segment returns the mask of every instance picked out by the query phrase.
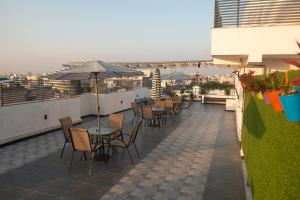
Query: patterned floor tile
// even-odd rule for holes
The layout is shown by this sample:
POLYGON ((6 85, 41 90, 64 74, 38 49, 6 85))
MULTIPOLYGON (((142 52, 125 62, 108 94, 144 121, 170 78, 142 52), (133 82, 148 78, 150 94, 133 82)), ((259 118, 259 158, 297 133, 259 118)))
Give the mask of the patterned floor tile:
MULTIPOLYGON (((126 176, 124 177, 103 196, 101 200, 110 199, 155 199, 159 200, 170 199, 201 199, 201 195, 203 194, 213 151, 216 138, 218 131, 218 126, 209 125, 203 129, 199 124, 199 120, 206 120, 211 117, 203 118, 192 116, 197 119, 190 120, 186 120, 179 128, 175 130, 163 141, 140 163, 130 170, 126 176)), ((215 114, 215 119, 221 115, 215 114)))

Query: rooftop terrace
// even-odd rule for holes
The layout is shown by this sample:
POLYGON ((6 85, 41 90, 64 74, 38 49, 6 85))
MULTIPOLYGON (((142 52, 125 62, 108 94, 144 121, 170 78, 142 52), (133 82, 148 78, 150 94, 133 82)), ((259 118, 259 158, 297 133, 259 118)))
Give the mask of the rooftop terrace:
MULTIPOLYGON (((234 113, 224 111, 224 105, 205 105, 198 103, 193 103, 191 118, 184 112, 174 120, 170 120, 161 128, 152 128, 143 126, 138 135, 137 143, 142 159, 138 158, 131 148, 135 166, 131 165, 126 151, 120 150, 118 155, 112 155, 108 162, 94 161, 93 176, 88 175, 89 161, 80 160, 80 156, 75 157, 72 170, 68 170, 69 163, 71 158, 71 145, 67 146, 63 159, 60 160, 60 153, 64 140, 61 129, 47 134, 2 147, 0 149, 0 199, 32 199, 74 199, 165 199, 222 199, 241 200, 245 199, 245 193, 241 162, 239 154, 239 145, 237 140, 234 113)), ((84 117, 82 123, 76 127, 94 127, 97 123, 95 117, 84 117)), ((132 110, 125 112, 125 132, 129 133, 131 129, 132 110)), ((101 123, 106 124, 107 117, 101 118, 101 123)))

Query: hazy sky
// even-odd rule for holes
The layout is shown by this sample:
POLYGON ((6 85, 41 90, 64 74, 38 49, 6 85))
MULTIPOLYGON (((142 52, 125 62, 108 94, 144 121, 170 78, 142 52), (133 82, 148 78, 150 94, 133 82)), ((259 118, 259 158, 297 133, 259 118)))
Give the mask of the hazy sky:
POLYGON ((61 64, 71 61, 81 61, 97 59, 107 61, 155 61, 201 59, 210 58, 210 30, 213 20, 213 0, 207 0, 0 0, 0 73, 7 72, 33 72, 54 71, 61 68, 61 64))

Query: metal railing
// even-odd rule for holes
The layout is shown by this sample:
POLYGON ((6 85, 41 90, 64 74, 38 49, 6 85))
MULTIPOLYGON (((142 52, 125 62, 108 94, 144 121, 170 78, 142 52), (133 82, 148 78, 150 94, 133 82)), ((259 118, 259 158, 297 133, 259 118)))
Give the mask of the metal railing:
POLYGON ((217 89, 211 89, 213 90, 209 90, 205 91, 208 92, 205 94, 209 95, 213 95, 226 96, 235 96, 235 90, 233 89, 230 90, 230 94, 228 95, 225 94, 227 93, 223 90, 217 89))
POLYGON ((215 28, 228 27, 255 27, 266 26, 289 25, 296 25, 300 24, 300 0, 215 0, 215 7, 214 26, 215 28))
POLYGON ((74 81, 40 80, 18 80, 8 83, 0 83, 0 107, 3 106, 15 104, 19 104, 36 101, 41 101, 55 99, 67 98, 79 95, 80 93, 80 82, 74 81))

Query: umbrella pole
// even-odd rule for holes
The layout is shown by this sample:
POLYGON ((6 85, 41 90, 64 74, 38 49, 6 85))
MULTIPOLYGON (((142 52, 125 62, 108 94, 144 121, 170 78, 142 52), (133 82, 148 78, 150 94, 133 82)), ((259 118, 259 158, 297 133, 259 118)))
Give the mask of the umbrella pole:
POLYGON ((97 117, 98 129, 100 132, 100 113, 99 98, 98 84, 98 80, 97 77, 99 72, 95 72, 96 87, 96 96, 97 94, 96 98, 97 102, 96 108, 97 106, 97 117))

